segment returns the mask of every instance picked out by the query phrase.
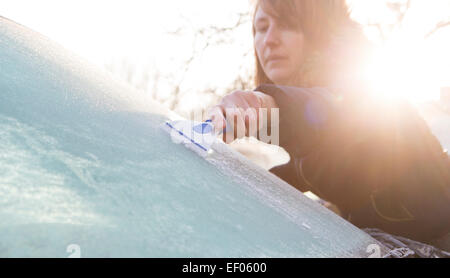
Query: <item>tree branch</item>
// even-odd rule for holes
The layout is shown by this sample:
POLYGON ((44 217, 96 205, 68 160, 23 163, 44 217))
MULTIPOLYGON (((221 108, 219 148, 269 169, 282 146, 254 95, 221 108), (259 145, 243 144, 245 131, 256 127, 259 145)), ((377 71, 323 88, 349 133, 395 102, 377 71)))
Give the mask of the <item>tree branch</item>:
POLYGON ((446 27, 450 26, 450 20, 446 21, 443 21, 439 23, 429 32, 425 35, 425 39, 429 38, 431 36, 439 30, 446 27))

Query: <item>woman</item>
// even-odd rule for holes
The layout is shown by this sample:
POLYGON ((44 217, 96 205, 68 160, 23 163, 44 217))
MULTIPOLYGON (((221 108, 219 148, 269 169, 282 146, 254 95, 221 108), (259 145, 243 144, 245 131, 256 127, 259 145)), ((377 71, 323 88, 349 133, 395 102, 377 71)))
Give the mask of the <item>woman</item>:
POLYGON ((393 234, 429 243, 450 233, 450 163, 448 157, 421 117, 408 104, 401 101, 382 101, 368 91, 358 74, 370 48, 359 27, 350 17, 345 0, 260 0, 256 2, 253 24, 254 45, 256 61, 256 91, 236 91, 224 97, 219 105, 209 111, 216 129, 221 130, 227 125, 226 119, 234 119, 234 138, 240 137, 236 129, 244 129, 247 136, 259 136, 248 127, 262 123, 257 114, 245 114, 244 110, 251 108, 256 110, 279 108, 279 142, 291 156, 289 163, 270 170, 301 191, 311 191, 338 206, 345 218, 360 228, 377 228, 393 234))

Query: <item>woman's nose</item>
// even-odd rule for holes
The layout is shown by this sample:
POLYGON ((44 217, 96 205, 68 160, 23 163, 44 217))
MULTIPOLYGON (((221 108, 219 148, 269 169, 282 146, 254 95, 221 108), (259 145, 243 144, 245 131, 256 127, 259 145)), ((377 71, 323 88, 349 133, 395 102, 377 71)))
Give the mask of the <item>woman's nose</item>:
POLYGON ((268 46, 275 46, 279 44, 280 42, 279 32, 275 26, 271 26, 267 31, 265 39, 265 44, 268 46))

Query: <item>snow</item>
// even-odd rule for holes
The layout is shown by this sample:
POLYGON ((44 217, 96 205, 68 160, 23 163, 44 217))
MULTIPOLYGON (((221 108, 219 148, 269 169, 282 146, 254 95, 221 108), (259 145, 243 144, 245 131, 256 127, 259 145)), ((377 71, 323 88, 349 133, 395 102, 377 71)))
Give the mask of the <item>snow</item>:
POLYGON ((367 256, 366 247, 377 242, 358 229, 305 196, 224 144, 216 141, 213 145, 214 153, 203 158, 181 144, 173 144, 169 134, 159 127, 172 115, 140 93, 134 91, 35 33, 0 18, 0 257, 67 257, 73 255, 66 250, 78 250, 82 257, 340 257, 367 256))

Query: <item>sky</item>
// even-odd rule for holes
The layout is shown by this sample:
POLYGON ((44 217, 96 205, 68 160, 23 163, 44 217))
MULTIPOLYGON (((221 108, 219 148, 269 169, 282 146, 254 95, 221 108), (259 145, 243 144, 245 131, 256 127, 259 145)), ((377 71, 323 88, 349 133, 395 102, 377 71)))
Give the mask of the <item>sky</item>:
MULTIPOLYGON (((183 81, 181 89, 187 92, 200 91, 213 85, 226 86, 235 78, 238 71, 250 70, 253 64, 250 56, 243 61, 243 54, 252 49, 251 24, 244 24, 233 36, 233 41, 225 45, 208 48, 192 66, 192 70, 182 79, 180 66, 198 45, 194 47, 195 30, 205 26, 229 26, 237 20, 237 12, 249 11, 250 5, 248 0, 167 0, 163 1, 145 0, 94 0, 42 0, 38 1, 24 0, 0 0, 0 14, 39 32, 49 37, 75 53, 100 66, 117 65, 124 61, 139 69, 161 73, 166 82, 162 82, 158 88, 159 93, 170 92, 171 82, 183 81), (167 35, 181 27, 180 36, 167 35), (241 64, 249 65, 241 70, 241 64)), ((416 0, 405 20, 405 26, 383 45, 379 45, 377 53, 368 67, 367 74, 374 86, 387 94, 405 96, 414 101, 420 101, 438 98, 440 87, 450 86, 450 27, 433 36, 427 41, 423 40, 423 34, 432 28, 438 19, 450 18, 450 0, 416 0)), ((385 21, 392 20, 392 16, 381 1, 365 0, 350 0, 354 18, 361 22, 367 22, 381 19, 385 21)), ((188 108, 196 106, 201 100, 200 93, 186 101, 188 108)), ((370 38, 372 33, 368 28, 367 33, 370 38)))
POLYGON ((177 0, 155 1, 143 1, 129 0, 125 1, 109 0, 73 0, 45 0, 35 1, 25 0, 1 0, 0 14, 35 30, 57 41, 66 47, 96 62, 101 63, 113 56, 123 56, 131 58, 142 57, 152 57, 154 52, 163 51, 179 51, 180 46, 164 44, 159 41, 160 37, 168 31, 174 30, 185 22, 179 15, 192 19, 194 25, 203 21, 217 22, 220 21, 205 11, 211 10, 216 11, 215 16, 224 8, 233 11, 233 6, 242 1, 225 1, 211 1, 199 0, 189 1, 190 5, 185 1, 177 0))

